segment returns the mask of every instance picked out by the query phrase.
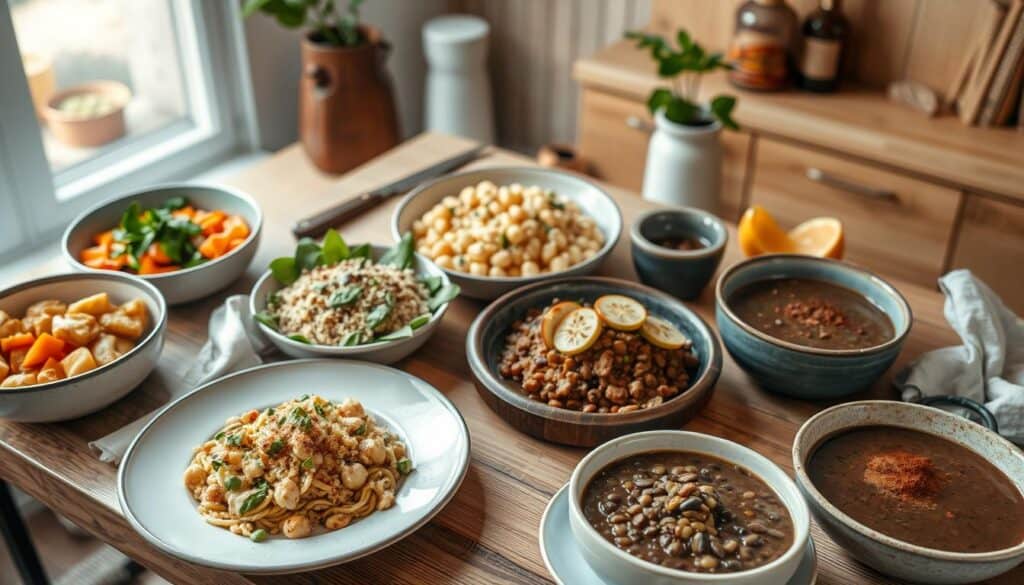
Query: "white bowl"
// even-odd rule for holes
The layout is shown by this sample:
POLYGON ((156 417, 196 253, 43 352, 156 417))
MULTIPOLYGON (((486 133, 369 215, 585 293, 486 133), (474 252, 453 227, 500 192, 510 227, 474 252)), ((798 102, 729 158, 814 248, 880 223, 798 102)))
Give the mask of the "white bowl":
POLYGON ((750 449, 728 440, 703 434, 683 431, 650 431, 627 435, 603 444, 579 462, 569 480, 570 526, 585 560, 598 575, 613 583, 643 583, 647 585, 697 585, 718 584, 741 585, 785 585, 799 566, 809 539, 810 519, 808 508, 796 486, 783 470, 763 456, 750 449), (594 476, 609 464, 633 455, 664 450, 704 453, 743 466, 765 481, 776 493, 790 513, 794 527, 794 542, 781 556, 767 564, 746 571, 718 574, 689 572, 668 568, 639 559, 609 543, 585 518, 580 504, 584 490, 594 476))
POLYGON ((259 207, 247 194, 226 187, 181 183, 154 186, 109 199, 87 210, 73 220, 63 235, 62 248, 65 259, 74 270, 103 273, 111 271, 87 267, 79 261, 80 251, 93 245, 93 236, 117 226, 124 211, 135 200, 143 207, 154 207, 162 204, 170 197, 185 196, 194 207, 208 210, 219 209, 242 217, 249 226, 250 234, 242 244, 225 255, 197 266, 168 273, 151 275, 135 275, 154 285, 164 296, 168 304, 175 305, 197 300, 210 295, 228 286, 243 274, 256 252, 262 228, 263 216, 259 207))
POLYGON ((151 284, 129 275, 109 271, 98 274, 66 274, 40 278, 0 291, 0 309, 15 317, 20 317, 31 304, 41 300, 54 299, 69 302, 105 291, 116 305, 138 298, 144 301, 149 313, 147 328, 135 347, 115 361, 75 377, 27 387, 0 390, 0 418, 23 422, 52 422, 77 418, 104 408, 127 394, 141 383, 155 367, 163 346, 167 311, 163 297, 151 284))
MULTIPOLYGON (((358 359, 384 364, 390 364, 400 360, 419 349, 435 331, 450 303, 446 303, 433 312, 429 321, 414 331, 411 337, 396 340, 382 341, 355 346, 337 346, 317 344, 308 344, 296 341, 260 322, 259 328, 279 350, 293 358, 321 358, 325 357, 358 359)), ((250 310, 253 315, 265 310, 269 296, 284 287, 273 276, 269 269, 255 284, 250 295, 250 310)), ((414 272, 419 276, 438 277, 442 278, 442 286, 449 285, 450 281, 445 273, 432 262, 419 254, 415 254, 414 272)), ((380 245, 371 245, 374 262, 391 248, 380 245)))
POLYGON ((457 195, 465 186, 473 186, 486 179, 500 186, 517 183, 527 187, 536 185, 544 189, 549 189, 579 205, 583 213, 593 218, 605 239, 604 245, 593 257, 562 271, 526 277, 500 277, 476 276, 465 272, 443 269, 454 282, 460 285, 463 295, 479 299, 492 300, 520 286, 550 279, 593 274, 615 245, 622 231, 622 216, 616 203, 607 193, 595 184, 576 175, 556 170, 537 167, 497 167, 470 171, 441 177, 418 187, 405 197, 394 212, 391 223, 392 235, 397 242, 404 233, 411 230, 413 222, 432 208, 446 196, 457 195))

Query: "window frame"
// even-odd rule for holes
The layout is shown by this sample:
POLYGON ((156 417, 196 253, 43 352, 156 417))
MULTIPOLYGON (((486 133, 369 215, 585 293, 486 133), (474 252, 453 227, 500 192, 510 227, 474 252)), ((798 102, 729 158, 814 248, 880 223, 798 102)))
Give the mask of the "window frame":
POLYGON ((0 9, 0 78, 14 82, 0 84, 0 261, 40 242, 54 239, 71 219, 103 199, 151 184, 193 176, 235 156, 254 151, 259 140, 241 12, 237 2, 205 2, 201 0, 170 0, 182 70, 201 83, 185 83, 193 123, 186 129, 182 121, 135 138, 122 149, 111 149, 55 175, 50 169, 20 57, 10 8, 0 9))

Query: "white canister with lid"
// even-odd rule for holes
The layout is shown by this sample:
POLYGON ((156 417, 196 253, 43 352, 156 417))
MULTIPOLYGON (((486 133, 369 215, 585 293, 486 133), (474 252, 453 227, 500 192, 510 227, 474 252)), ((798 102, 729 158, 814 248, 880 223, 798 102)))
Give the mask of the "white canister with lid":
POLYGON ((425 125, 427 130, 470 138, 485 143, 494 143, 494 122, 491 89, 486 69, 489 32, 489 24, 481 18, 470 15, 451 14, 433 18, 424 25, 422 34, 424 51, 429 65, 425 95, 425 125))

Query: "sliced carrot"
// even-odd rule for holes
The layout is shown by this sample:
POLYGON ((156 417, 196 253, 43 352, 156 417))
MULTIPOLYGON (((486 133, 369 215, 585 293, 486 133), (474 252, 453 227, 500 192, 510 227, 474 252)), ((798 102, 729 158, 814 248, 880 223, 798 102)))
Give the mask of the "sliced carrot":
POLYGON ((105 245, 98 245, 93 247, 87 248, 81 252, 80 257, 83 262, 95 259, 106 259, 109 255, 109 248, 105 245))
POLYGON ((19 333, 0 339, 0 349, 5 352, 8 352, 14 349, 31 346, 35 340, 34 334, 30 333, 19 333))
POLYGON ((174 271, 180 268, 177 266, 160 266, 150 255, 146 254, 140 260, 138 274, 145 275, 159 274, 174 271))
POLYGON ((227 253, 233 250, 244 243, 246 238, 241 237, 239 238, 235 238, 230 240, 227 247, 227 253))
POLYGON ((147 250, 146 255, 152 258, 157 263, 163 265, 168 265, 173 264, 173 260, 168 256, 167 256, 162 247, 158 242, 154 242, 147 250))
POLYGON ((210 212, 202 209, 196 209, 192 217, 192 221, 198 225, 200 225, 204 219, 210 215, 210 212))
POLYGON ((175 217, 192 219, 196 215, 196 210, 191 206, 189 205, 178 209, 172 212, 172 216, 175 217))
POLYGON ((231 215, 223 222, 222 231, 227 234, 230 239, 245 239, 249 234, 249 229, 244 219, 237 215, 231 215))
POLYGON ((54 337, 47 333, 43 333, 33 342, 22 364, 22 368, 31 369, 43 365, 47 360, 56 356, 63 350, 64 342, 60 339, 54 337))
POLYGON ((227 252, 230 240, 223 234, 212 234, 205 239, 199 247, 200 254, 209 259, 213 259, 219 257, 227 252))
POLYGON ((227 216, 223 211, 217 210, 211 212, 199 223, 202 229, 203 235, 210 235, 221 231, 224 222, 227 216))
POLYGON ((114 239, 113 230, 109 230, 94 236, 94 242, 99 246, 104 246, 108 248, 113 243, 114 239))
POLYGON ((83 263, 87 266, 98 269, 119 271, 127 264, 127 255, 123 255, 113 259, 107 258, 100 258, 85 260, 83 263))

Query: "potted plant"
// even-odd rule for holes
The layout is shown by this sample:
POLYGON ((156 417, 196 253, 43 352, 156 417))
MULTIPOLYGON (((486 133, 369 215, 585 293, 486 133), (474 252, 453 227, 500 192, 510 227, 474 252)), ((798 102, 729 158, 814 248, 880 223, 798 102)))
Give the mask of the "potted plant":
POLYGON ((722 128, 739 129, 731 116, 737 100, 733 96, 719 95, 705 105, 698 102, 701 79, 704 74, 728 67, 720 53, 708 53, 682 29, 676 35, 677 48, 660 36, 639 32, 627 32, 627 38, 635 40, 638 48, 647 49, 657 63, 659 77, 671 80, 671 86, 656 88, 649 97, 647 105, 655 119, 655 129, 649 144, 642 191, 644 198, 673 204, 697 207, 713 213, 718 213, 721 185, 722 149, 720 135, 722 128))
POLYGON ((318 168, 331 173, 344 172, 393 147, 399 140, 399 131, 390 77, 384 65, 391 48, 377 29, 359 23, 359 8, 364 0, 348 0, 343 8, 334 0, 245 0, 242 14, 247 17, 257 12, 273 16, 283 27, 307 29, 302 42, 302 75, 299 85, 299 135, 306 151, 318 168))

